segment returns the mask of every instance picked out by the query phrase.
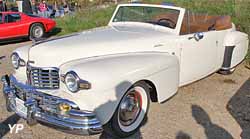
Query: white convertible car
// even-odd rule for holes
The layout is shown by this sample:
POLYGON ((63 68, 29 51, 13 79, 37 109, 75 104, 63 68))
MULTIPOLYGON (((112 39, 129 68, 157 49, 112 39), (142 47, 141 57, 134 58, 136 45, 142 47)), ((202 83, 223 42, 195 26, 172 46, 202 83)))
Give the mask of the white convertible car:
POLYGON ((69 133, 85 135, 101 133, 103 129, 108 130, 120 137, 126 137, 137 131, 147 114, 150 101, 162 103, 175 94, 179 87, 194 82, 215 72, 226 74, 232 73, 237 65, 243 61, 248 49, 249 40, 247 34, 237 31, 229 16, 213 16, 198 14, 193 14, 180 7, 162 5, 140 4, 122 4, 117 7, 107 27, 99 28, 60 38, 38 43, 31 46, 20 47, 13 52, 11 59, 16 72, 12 75, 5 75, 2 79, 4 87, 3 92, 6 97, 7 111, 13 111, 26 120, 29 125, 41 123, 69 133))

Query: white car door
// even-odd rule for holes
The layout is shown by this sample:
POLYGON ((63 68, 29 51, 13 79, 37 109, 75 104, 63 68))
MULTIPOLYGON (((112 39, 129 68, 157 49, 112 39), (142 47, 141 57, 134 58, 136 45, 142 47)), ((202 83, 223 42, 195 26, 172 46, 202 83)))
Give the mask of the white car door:
POLYGON ((218 57, 217 51, 218 47, 217 46, 217 40, 216 31, 211 31, 207 32, 203 32, 203 38, 199 40, 196 40, 193 38, 194 34, 191 34, 180 36, 182 41, 181 42, 181 51, 180 70, 180 85, 184 85, 200 79, 214 72, 216 69, 217 55, 218 57))

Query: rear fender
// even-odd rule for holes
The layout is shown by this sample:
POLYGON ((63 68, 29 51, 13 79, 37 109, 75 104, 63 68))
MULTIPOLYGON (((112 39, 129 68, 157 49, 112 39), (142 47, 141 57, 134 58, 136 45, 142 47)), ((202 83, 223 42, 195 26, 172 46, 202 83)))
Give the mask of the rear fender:
POLYGON ((237 31, 231 31, 233 32, 229 32, 225 37, 224 42, 225 49, 224 54, 224 58, 222 68, 222 70, 228 70, 235 67, 236 66, 242 61, 243 61, 247 53, 248 49, 249 42, 248 35, 244 33, 237 31))

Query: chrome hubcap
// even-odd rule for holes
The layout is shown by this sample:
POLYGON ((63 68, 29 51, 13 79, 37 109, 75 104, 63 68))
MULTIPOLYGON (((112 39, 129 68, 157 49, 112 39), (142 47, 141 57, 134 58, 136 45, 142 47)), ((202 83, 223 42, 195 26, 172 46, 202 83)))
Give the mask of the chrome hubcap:
POLYGON ((34 27, 33 33, 35 38, 39 38, 42 37, 43 33, 43 29, 39 26, 35 26, 37 27, 34 27))
POLYGON ((131 91, 133 92, 129 92, 122 100, 119 109, 119 122, 124 126, 129 126, 135 122, 141 111, 142 101, 140 93, 136 91, 131 91))

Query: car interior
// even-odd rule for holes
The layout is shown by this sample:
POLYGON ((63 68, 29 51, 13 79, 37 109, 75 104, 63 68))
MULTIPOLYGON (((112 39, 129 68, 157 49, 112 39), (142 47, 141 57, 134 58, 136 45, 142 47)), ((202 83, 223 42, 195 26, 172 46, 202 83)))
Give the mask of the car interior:
POLYGON ((8 14, 4 16, 4 22, 7 23, 11 23, 16 22, 21 20, 21 18, 20 14, 8 14))
POLYGON ((182 25, 180 34, 182 35, 195 33, 198 32, 206 32, 214 30, 218 31, 232 28, 231 16, 213 16, 206 14, 199 14, 187 12, 186 13, 184 17, 182 25))
MULTIPOLYGON (((180 34, 183 35, 195 33, 200 32, 206 32, 214 30, 218 31, 232 28, 231 16, 220 16, 214 15, 216 16, 205 14, 200 14, 188 12, 186 12, 183 21, 180 34)), ((161 14, 154 17, 154 20, 159 22, 159 26, 160 25, 172 28, 174 29, 176 25, 178 18, 179 15, 176 13, 164 13, 166 14, 161 14)))
POLYGON ((160 14, 154 17, 155 22, 159 25, 167 27, 174 29, 175 29, 178 19, 179 15, 179 12, 173 12, 165 14, 160 14))

